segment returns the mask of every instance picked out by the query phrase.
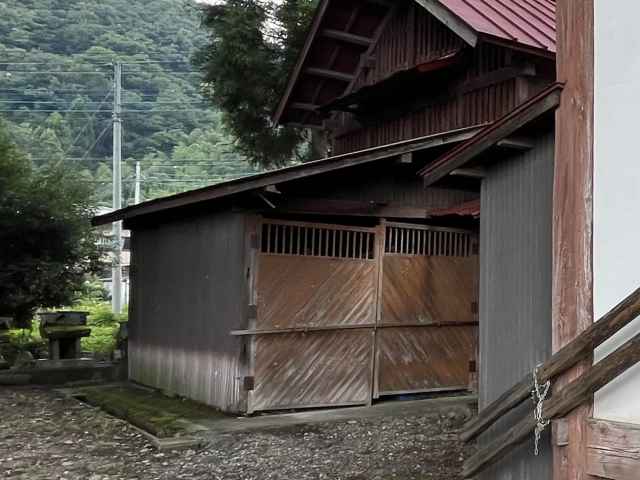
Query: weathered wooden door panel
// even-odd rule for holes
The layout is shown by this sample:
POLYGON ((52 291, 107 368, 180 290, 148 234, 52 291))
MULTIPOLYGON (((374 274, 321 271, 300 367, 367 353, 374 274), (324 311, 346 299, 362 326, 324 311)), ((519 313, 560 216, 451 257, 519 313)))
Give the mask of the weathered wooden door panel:
POLYGON ((257 328, 286 328, 304 326, 321 326, 371 324, 375 322, 377 275, 377 267, 374 261, 278 255, 264 255, 259 258, 258 305, 257 328))
POLYGON ((368 401, 371 389, 370 380, 372 346, 370 329, 320 332, 291 333, 259 336, 256 340, 256 355, 255 380, 253 410, 259 410, 336 405, 362 404, 368 401))
POLYGON ((370 400, 372 388, 373 330, 376 320, 379 264, 375 254, 375 232, 371 229, 287 222, 265 222, 262 229, 261 248, 258 260, 256 331, 271 332, 256 334, 254 341, 254 387, 251 397, 251 410, 262 410, 329 405, 363 404, 370 400))
POLYGON ((377 395, 384 395, 443 389, 467 388, 468 382, 468 364, 475 356, 475 327, 461 326, 450 326, 446 327, 396 327, 379 329, 377 333, 378 376, 377 395))
POLYGON ((477 300, 477 287, 478 257, 418 256, 404 256, 394 255, 384 257, 382 292, 382 305, 381 322, 388 324, 424 324, 448 322, 467 322, 476 320, 475 307, 477 300))
POLYGON ((474 237, 472 233, 456 230, 400 224, 387 224, 382 265, 381 301, 376 338, 376 385, 374 396, 434 390, 465 388, 469 383, 469 362, 475 358, 478 288, 478 257, 474 253, 474 237))

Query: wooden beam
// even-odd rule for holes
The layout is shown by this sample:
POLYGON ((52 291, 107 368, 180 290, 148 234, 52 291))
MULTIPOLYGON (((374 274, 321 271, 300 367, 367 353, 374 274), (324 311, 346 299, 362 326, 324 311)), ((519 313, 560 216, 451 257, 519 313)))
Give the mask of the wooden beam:
POLYGON ((322 29, 321 34, 326 37, 334 39, 343 42, 365 47, 369 47, 373 43, 373 38, 352 34, 344 31, 332 29, 322 29))
MULTIPOLYGON (((590 358, 593 350, 614 335, 640 315, 640 288, 631 294, 605 315, 576 338, 557 352, 541 366, 538 372, 539 382, 544 383, 548 380, 552 380, 586 358, 590 358)), ((468 422, 460 436, 462 440, 467 442, 475 438, 510 411, 525 400, 529 399, 533 388, 533 380, 531 374, 527 374, 523 379, 480 412, 478 416, 468 422)))
MULTIPOLYGON (((561 103, 556 113, 553 214, 552 293, 552 339, 553 351, 558 351, 593 323, 593 243, 592 239, 593 223, 594 55, 594 0, 558 0, 556 4, 557 36, 557 78, 565 84, 561 103)), ((553 461, 553 480, 585 479, 585 461, 587 453, 586 419, 592 417, 593 403, 592 398, 567 418, 569 444, 563 447, 554 442, 553 461)), ((576 378, 590 367, 592 361, 589 357, 556 381, 556 389, 576 378)))
MULTIPOLYGON (((349 16, 349 19, 344 27, 344 31, 349 31, 352 27, 358 17, 363 5, 360 3, 356 3, 353 8, 349 16)), ((344 45, 339 44, 334 46, 329 58, 327 65, 329 69, 333 68, 338 57, 344 45)), ((312 96, 312 103, 317 103, 319 97, 326 84, 326 78, 318 82, 312 96)), ((301 123, 307 123, 311 113, 307 113, 301 123)))
POLYGON ((354 76, 353 74, 346 73, 328 69, 310 67, 305 69, 305 73, 316 76, 324 78, 332 79, 342 81, 349 83, 353 80, 354 76))
POLYGON ((295 109, 307 111, 314 111, 320 106, 312 103, 294 102, 292 102, 290 106, 293 109, 295 109))
POLYGON ((640 470, 640 425, 593 419, 588 419, 586 424, 587 430, 588 447, 586 466, 587 473, 602 479, 617 480, 638 480, 640 470))
POLYGON ((403 164, 412 164, 413 162, 414 156, 412 152, 411 152, 403 154, 399 157, 398 162, 398 163, 403 164))
POLYGON ((433 168, 426 167, 423 176, 426 187, 431 185, 447 175, 452 171, 463 166, 467 162, 483 152, 544 113, 557 107, 560 102, 560 89, 552 91, 537 102, 533 103, 526 108, 521 109, 491 125, 478 135, 476 139, 465 148, 461 148, 460 152, 454 151, 433 168))
POLYGON ((414 0, 420 5, 449 28, 450 29, 472 47, 475 47, 478 41, 478 35, 470 26, 459 17, 443 6, 441 2, 437 0, 414 0))
POLYGON ((496 145, 499 147, 521 151, 526 151, 530 150, 534 148, 534 142, 532 139, 523 137, 509 137, 505 139, 500 141, 496 145))
POLYGON ((230 335, 235 336, 250 336, 308 332, 325 331, 333 331, 365 329, 408 328, 430 328, 453 327, 462 327, 477 326, 478 322, 470 321, 465 322, 446 322, 422 323, 407 323, 379 324, 370 323, 366 324, 316 326, 305 326, 284 328, 264 329, 231 330, 230 335))
POLYGON ((452 171, 450 175, 455 176, 470 178, 478 179, 482 179, 486 177, 486 172, 483 168, 479 167, 480 168, 463 168, 457 169, 452 171))
POLYGON ((306 39, 287 84, 284 95, 281 98, 273 118, 274 124, 279 124, 283 113, 286 107, 294 87, 297 81, 312 44, 315 38, 324 17, 329 4, 329 0, 321 0, 317 8, 313 18, 309 33, 306 39))
MULTIPOLYGON (((593 394, 633 366, 640 362, 640 334, 638 334, 581 376, 560 390, 554 393, 552 397, 546 401, 543 410, 543 417, 547 419, 555 419, 565 416, 577 408, 590 401, 593 394)), ((463 466, 463 478, 470 478, 506 456, 512 448, 521 443, 532 433, 536 425, 536 421, 533 414, 526 416, 514 426, 491 442, 477 451, 463 466)), ((585 477, 573 477, 572 480, 577 480, 585 477)), ((584 458, 582 466, 584 470, 584 458)))
POLYGON ((271 199, 276 203, 278 211, 284 213, 299 213, 321 215, 326 215, 363 216, 384 218, 385 217, 396 218, 419 219, 426 219, 429 213, 429 209, 422 207, 384 203, 374 201, 340 200, 325 198, 297 198, 285 197, 281 199, 271 199))
MULTIPOLYGON (((361 57, 354 75, 354 77, 345 91, 343 95, 351 93, 355 86, 356 81, 360 76, 366 65, 370 63, 373 53, 380 38, 384 32, 388 23, 395 14, 397 7, 395 3, 390 3, 388 6, 388 10, 385 16, 376 29, 372 43, 367 50, 361 57)), ((375 64, 375 57, 374 62, 375 64)))
POLYGON ((477 135, 472 142, 453 150, 439 160, 432 166, 428 166, 419 172, 423 177, 425 185, 429 186, 447 175, 452 171, 461 167, 474 158, 521 128, 544 113, 553 109, 559 105, 561 94, 561 86, 553 86, 541 97, 532 99, 530 103, 525 104, 491 125, 477 135))

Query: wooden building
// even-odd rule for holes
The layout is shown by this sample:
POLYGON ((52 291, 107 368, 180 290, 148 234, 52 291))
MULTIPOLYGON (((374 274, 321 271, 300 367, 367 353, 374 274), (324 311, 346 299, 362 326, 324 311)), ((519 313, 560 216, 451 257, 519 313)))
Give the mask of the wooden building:
POLYGON ((473 171, 479 180, 481 195, 480 245, 480 413, 461 435, 468 440, 479 438, 479 451, 464 464, 464 478, 554 480, 594 479, 627 480, 640 478, 640 408, 637 400, 640 387, 639 279, 640 255, 636 254, 640 231, 637 225, 640 169, 634 156, 640 63, 635 49, 640 36, 636 24, 640 8, 635 2, 616 1, 608 2, 557 0, 558 47, 557 68, 559 81, 420 171, 429 189, 441 184, 455 187, 455 170, 473 171), (541 398, 539 425, 552 422, 540 439, 538 456, 535 452, 534 428, 537 423, 530 398, 536 378, 544 386, 548 380, 553 394, 541 398), (528 141, 530 148, 518 153, 503 154, 496 149, 502 139, 515 135, 528 141))
MULTIPOLYGON (((473 218, 463 207, 478 196, 473 191, 446 189, 425 190, 416 172, 423 163, 403 163, 394 158, 365 162, 348 167, 349 156, 338 161, 323 160, 255 176, 137 205, 95 220, 98 224, 120 218, 132 232, 132 280, 129 345, 130 379, 232 411, 246 412, 284 408, 366 404, 382 395, 468 388, 469 362, 475 358, 477 287, 477 237, 473 218)), ((440 151, 447 138, 433 137, 434 151, 440 151)))
MULTIPOLYGON (((476 364, 478 309, 478 201, 482 192, 474 172, 460 169, 434 187, 425 188, 420 172, 457 145, 470 139, 554 82, 553 3, 543 0, 527 0, 536 8, 527 13, 516 1, 508 1, 510 16, 488 5, 449 1, 322 0, 305 45, 276 114, 276 121, 319 129, 328 136, 331 157, 148 202, 95 218, 96 225, 121 220, 132 232, 132 249, 129 353, 130 379, 231 411, 246 412, 287 408, 368 404, 381 396, 468 388, 470 368, 476 364), (522 25, 535 24, 534 33, 522 25)), ((506 134, 495 146, 500 155, 517 155, 534 149, 528 139, 506 134)))
MULTIPOLYGON (((552 220, 554 168, 554 110, 559 105, 562 85, 554 84, 507 115, 422 170, 426 185, 436 185, 460 167, 475 174, 481 190, 479 295, 479 410, 483 411, 552 354, 552 220), (527 141, 528 147, 516 152, 501 151, 497 146, 503 139, 513 135, 527 141)), ((482 479, 513 478, 524 480, 552 479, 552 454, 548 435, 542 438, 539 446, 540 454, 534 455, 534 441, 532 436, 509 455, 508 459, 489 468, 478 477, 482 479)), ((480 437, 479 442, 485 445, 506 432, 523 417, 532 417, 532 402, 525 402, 480 437)))

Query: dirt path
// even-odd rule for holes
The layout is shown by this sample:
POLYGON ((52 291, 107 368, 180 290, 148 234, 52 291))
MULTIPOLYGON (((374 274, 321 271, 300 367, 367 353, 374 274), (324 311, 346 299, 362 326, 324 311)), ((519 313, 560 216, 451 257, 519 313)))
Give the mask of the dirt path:
POLYGON ((456 432, 464 419, 459 413, 438 411, 428 415, 414 415, 339 421, 292 426, 261 431, 231 433, 211 436, 209 444, 203 449, 160 453, 153 450, 144 437, 123 422, 83 404, 50 391, 33 388, 0 387, 0 479, 83 479, 96 480, 119 479, 206 479, 255 480, 269 479, 294 480, 317 479, 346 480, 402 479, 455 480, 465 453, 457 440, 456 432))

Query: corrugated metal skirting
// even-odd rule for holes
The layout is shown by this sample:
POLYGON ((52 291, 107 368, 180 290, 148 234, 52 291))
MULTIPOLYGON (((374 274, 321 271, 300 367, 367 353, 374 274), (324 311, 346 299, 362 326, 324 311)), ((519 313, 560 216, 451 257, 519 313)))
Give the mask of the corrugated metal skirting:
POLYGON ((132 380, 230 411, 240 411, 244 409, 240 386, 243 369, 241 354, 243 340, 229 335, 229 331, 240 327, 247 303, 245 281, 243 277, 244 251, 244 216, 237 214, 214 214, 167 223, 156 227, 133 230, 133 250, 134 278, 133 301, 130 310, 129 373, 132 380))
MULTIPOLYGON (((485 407, 549 356, 551 351, 552 219, 552 197, 554 142, 552 133, 538 139, 533 150, 519 154, 499 163, 489 170, 483 182, 481 199, 482 205, 480 251, 480 408, 485 407)), ((533 441, 527 442, 494 467, 482 474, 479 478, 489 480, 549 480, 552 476, 552 453, 548 435, 541 441, 541 455, 535 458, 533 451, 533 441)), ((497 427, 480 438, 480 443, 513 424, 513 417, 503 419, 497 427)), ((533 404, 525 401, 519 413, 523 415, 533 415, 533 404)))

